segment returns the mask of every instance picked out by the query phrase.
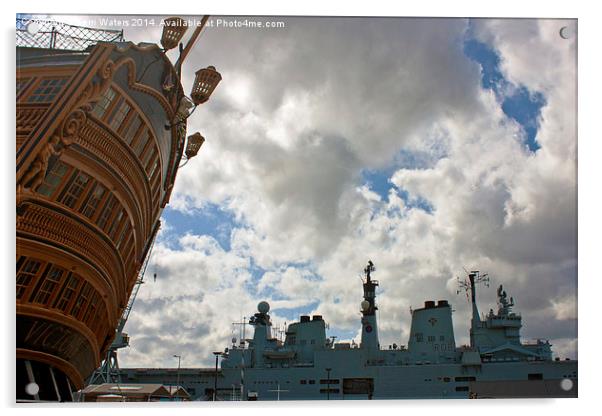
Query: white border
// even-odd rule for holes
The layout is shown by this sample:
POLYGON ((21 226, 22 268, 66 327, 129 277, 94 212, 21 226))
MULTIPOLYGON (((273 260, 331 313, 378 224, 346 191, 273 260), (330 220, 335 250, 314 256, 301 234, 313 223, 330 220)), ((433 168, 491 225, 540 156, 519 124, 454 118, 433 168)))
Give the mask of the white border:
MULTIPOLYGON (((5 272, 3 281, 5 285, 3 309, 5 327, 4 342, 0 343, 2 362, 1 404, 5 407, 14 406, 14 286, 11 278, 14 272, 14 161, 12 157, 14 146, 14 17, 17 12, 93 14, 105 13, 138 14, 194 14, 285 15, 411 16, 490 17, 559 17, 579 19, 579 238, 579 400, 437 401, 338 402, 326 403, 320 402, 285 404, 270 403, 241 407, 226 406, 178 407, 178 412, 221 414, 241 413, 254 415, 274 412, 297 415, 315 411, 342 412, 346 414, 436 413, 454 414, 504 415, 523 410, 550 415, 564 415, 584 412, 599 404, 596 400, 600 383, 600 308, 600 242, 600 164, 600 130, 596 124, 601 116, 592 113, 599 109, 600 39, 600 14, 582 3, 563 1, 529 2, 522 0, 507 0, 495 3, 470 0, 402 2, 392 6, 384 1, 343 1, 306 0, 294 3, 272 0, 259 2, 225 0, 210 2, 171 3, 106 0, 94 2, 77 2, 32 0, 25 3, 17 3, 14 11, 4 10, 2 14, 6 37, 2 45, 7 64, 2 65, 6 108, 3 114, 5 130, 3 150, 2 187, 4 198, 0 226, 4 236, 1 253, 5 272)), ((95 413, 128 414, 140 412, 162 414, 176 410, 157 405, 143 408, 121 407, 85 407, 95 413)), ((36 407, 8 408, 9 413, 81 413, 82 407, 44 409, 36 407)))

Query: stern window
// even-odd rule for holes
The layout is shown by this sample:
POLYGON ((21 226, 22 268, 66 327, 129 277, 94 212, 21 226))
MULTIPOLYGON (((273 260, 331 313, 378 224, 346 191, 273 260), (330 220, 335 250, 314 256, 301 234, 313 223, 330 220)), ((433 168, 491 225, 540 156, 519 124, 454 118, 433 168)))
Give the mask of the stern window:
POLYGON ((26 101, 29 103, 49 103, 53 101, 55 97, 61 90, 67 82, 67 78, 61 78, 59 79, 43 79, 38 85, 31 95, 30 94, 26 101))
POLYGON ((112 102, 116 95, 115 91, 111 88, 106 90, 106 91, 97 103, 91 113, 99 119, 103 119, 102 118, 112 102))

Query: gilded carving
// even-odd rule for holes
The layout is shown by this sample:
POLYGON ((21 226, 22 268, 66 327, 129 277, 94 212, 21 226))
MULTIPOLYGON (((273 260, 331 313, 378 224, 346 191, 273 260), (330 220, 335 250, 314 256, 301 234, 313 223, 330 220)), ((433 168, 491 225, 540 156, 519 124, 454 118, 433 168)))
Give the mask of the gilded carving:
POLYGON ((38 187, 42 182, 46 174, 50 157, 54 155, 59 156, 60 152, 55 146, 60 143, 60 138, 55 135, 50 138, 48 143, 40 150, 33 162, 24 175, 21 182, 24 186, 19 185, 18 190, 19 192, 23 187, 34 189, 38 187))

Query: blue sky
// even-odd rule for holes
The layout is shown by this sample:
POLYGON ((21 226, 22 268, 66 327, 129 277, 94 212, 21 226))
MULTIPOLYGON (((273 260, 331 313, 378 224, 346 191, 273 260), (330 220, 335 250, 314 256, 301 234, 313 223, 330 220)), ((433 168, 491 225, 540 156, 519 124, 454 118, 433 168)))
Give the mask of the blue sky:
POLYGON ((230 237, 232 228, 240 225, 236 221, 232 214, 218 205, 208 202, 203 209, 199 209, 195 208, 189 211, 185 211, 173 209, 170 205, 167 205, 162 214, 162 222, 166 223, 172 228, 168 231, 170 235, 183 235, 187 233, 197 235, 208 235, 216 239, 225 251, 230 251, 230 237))
POLYGON ((524 131, 523 142, 531 152, 535 152, 541 147, 536 139, 541 108, 545 105, 545 98, 541 92, 528 90, 524 85, 514 85, 503 76, 500 66, 501 62, 499 54, 488 45, 470 37, 464 42, 464 54, 482 66, 482 87, 493 91, 501 105, 506 116, 520 124, 524 131))

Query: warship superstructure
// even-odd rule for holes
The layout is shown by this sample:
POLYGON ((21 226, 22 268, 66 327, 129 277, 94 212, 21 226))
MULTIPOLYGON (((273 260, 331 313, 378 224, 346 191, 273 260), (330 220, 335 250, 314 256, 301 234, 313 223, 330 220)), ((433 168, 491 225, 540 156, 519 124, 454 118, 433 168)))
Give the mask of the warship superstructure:
MULTIPOLYGON (((273 336, 269 304, 264 301, 259 303, 257 312, 247 322, 254 327, 253 338, 232 339, 232 345, 221 352, 216 352, 216 369, 187 369, 178 374, 179 382, 198 400, 319 400, 473 398, 536 397, 577 397, 577 361, 554 359, 549 341, 522 342, 520 336, 522 317, 513 311, 514 299, 508 297, 502 286, 497 289, 498 305, 497 313, 492 309, 481 319, 476 300, 476 283, 489 281, 478 271, 468 272, 467 280, 460 283, 469 293, 472 310, 469 346, 458 347, 455 342, 451 306, 447 300, 425 301, 424 307, 411 311, 411 329, 407 346, 392 345, 387 349, 381 347, 378 336, 376 290, 379 282, 373 279, 374 264, 370 261, 364 270, 360 344, 336 341, 326 336, 326 323, 321 315, 301 316, 298 322, 291 323, 286 330, 284 342, 273 336), (217 359, 222 356, 221 369, 217 369, 217 359)), ((153 370, 125 369, 128 380, 152 382, 161 378, 161 373, 153 370)))

